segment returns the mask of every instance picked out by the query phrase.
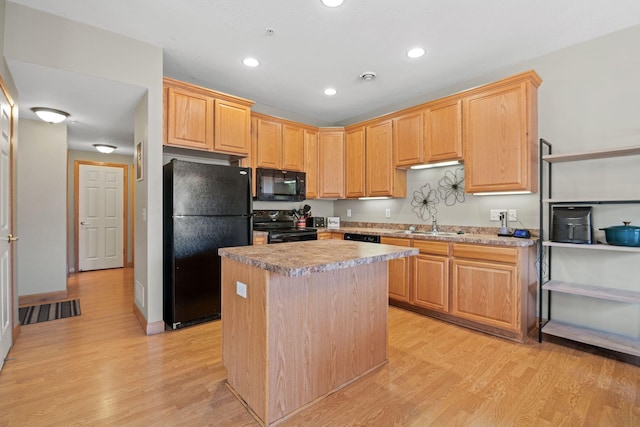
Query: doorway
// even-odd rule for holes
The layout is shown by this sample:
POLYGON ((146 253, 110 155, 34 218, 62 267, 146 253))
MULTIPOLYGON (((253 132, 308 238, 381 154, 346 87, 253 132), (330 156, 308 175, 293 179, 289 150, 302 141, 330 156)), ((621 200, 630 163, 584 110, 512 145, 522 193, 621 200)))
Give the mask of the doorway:
POLYGON ((127 264, 127 222, 128 215, 127 200, 128 165, 112 163, 75 160, 74 165, 74 191, 75 261, 76 271, 87 271, 114 268, 121 268, 127 264))

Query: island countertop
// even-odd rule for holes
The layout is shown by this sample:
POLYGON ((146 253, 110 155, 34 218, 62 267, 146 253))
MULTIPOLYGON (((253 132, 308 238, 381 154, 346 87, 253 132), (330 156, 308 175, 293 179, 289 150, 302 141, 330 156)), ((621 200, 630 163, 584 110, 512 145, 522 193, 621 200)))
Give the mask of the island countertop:
POLYGON ((415 248, 341 240, 316 240, 309 241, 282 243, 277 244, 222 248, 218 250, 219 255, 252 266, 272 272, 287 276, 305 276, 315 273, 335 270, 411 256, 419 254, 419 250, 415 248))

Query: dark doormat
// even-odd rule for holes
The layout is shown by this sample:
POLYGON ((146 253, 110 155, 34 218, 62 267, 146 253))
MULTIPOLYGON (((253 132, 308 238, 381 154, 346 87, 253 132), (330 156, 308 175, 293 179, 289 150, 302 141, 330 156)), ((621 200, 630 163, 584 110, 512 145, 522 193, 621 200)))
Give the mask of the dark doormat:
POLYGON ((74 300, 31 306, 19 308, 19 319, 22 325, 26 325, 69 317, 79 316, 81 313, 79 299, 74 300))

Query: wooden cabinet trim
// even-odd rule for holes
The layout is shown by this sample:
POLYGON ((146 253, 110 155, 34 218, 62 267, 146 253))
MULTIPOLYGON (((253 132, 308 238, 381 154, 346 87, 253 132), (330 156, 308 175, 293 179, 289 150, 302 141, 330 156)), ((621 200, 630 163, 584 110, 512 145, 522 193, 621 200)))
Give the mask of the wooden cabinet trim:
POLYGON ((163 78, 163 83, 168 86, 185 90, 191 93, 199 93, 206 96, 210 96, 215 98, 232 102, 251 107, 254 103, 254 101, 217 91, 200 86, 166 77, 163 78))

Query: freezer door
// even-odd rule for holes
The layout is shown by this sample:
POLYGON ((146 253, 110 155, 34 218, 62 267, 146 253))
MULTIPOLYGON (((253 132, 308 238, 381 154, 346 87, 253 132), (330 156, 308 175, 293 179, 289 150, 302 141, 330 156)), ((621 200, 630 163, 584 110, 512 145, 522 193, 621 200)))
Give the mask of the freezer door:
POLYGON ((187 322, 221 313, 221 278, 220 257, 217 252, 219 247, 245 246, 251 243, 251 226, 249 217, 189 217, 174 217, 174 290, 173 294, 174 322, 187 322))
POLYGON ((243 168, 172 160, 173 168, 173 215, 247 215, 251 213, 252 209, 251 180, 251 169, 243 168))

